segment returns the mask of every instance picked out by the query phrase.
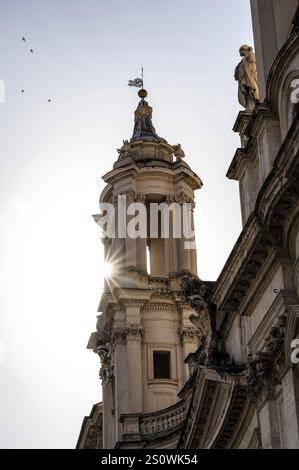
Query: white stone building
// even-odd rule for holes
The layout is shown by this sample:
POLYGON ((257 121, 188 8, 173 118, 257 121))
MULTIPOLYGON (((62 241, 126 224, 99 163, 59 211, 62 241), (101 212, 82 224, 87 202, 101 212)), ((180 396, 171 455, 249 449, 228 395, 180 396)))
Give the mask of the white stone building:
MULTIPOLYGON (((299 448, 299 365, 291 362, 292 343, 299 335, 299 122, 298 114, 299 85, 299 10, 297 0, 251 0, 252 14, 260 98, 252 112, 240 111, 233 129, 240 134, 241 145, 236 151, 226 176, 239 182, 243 229, 218 279, 213 283, 202 282, 196 276, 196 252, 186 248, 185 239, 161 238, 161 224, 157 229, 158 238, 115 238, 105 240, 106 259, 113 264, 113 276, 107 281, 101 302, 97 330, 90 339, 89 347, 99 353, 102 362, 103 404, 94 407, 92 415, 84 421, 77 447, 161 448, 299 448)), ((142 202, 148 207, 151 202, 193 204, 195 190, 201 188, 201 181, 181 158, 181 148, 171 146, 156 134, 151 122, 151 110, 143 97, 135 114, 135 129, 131 141, 125 143, 111 172, 103 177, 107 185, 101 196, 101 202, 119 203, 118 195, 128 195, 127 202, 142 202)), ((167 222, 173 230, 171 217, 167 222)))

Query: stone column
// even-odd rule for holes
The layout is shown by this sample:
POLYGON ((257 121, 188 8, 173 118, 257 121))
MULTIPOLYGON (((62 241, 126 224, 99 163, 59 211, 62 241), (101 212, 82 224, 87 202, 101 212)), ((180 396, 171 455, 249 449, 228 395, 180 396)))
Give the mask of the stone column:
MULTIPOLYGON (((125 267, 128 268, 136 268, 137 264, 137 239, 130 238, 127 234, 125 241, 125 267)), ((137 197, 136 193, 132 191, 127 194, 126 193, 127 199, 127 207, 135 202, 136 202, 136 197, 137 197)), ((127 225, 129 221, 129 220, 134 217, 130 215, 127 219, 127 225)))
MULTIPOLYGON (((112 202, 114 206, 115 212, 115 220, 116 236, 111 240, 111 244, 109 250, 109 256, 108 260, 111 264, 112 268, 112 272, 113 274, 110 279, 110 284, 113 288, 113 281, 116 277, 119 285, 122 285, 122 274, 124 269, 125 261, 125 238, 120 238, 118 223, 119 223, 118 204, 118 197, 117 195, 112 198, 112 202)), ((119 216, 122 217, 122 215, 119 216)))
MULTIPOLYGON (((190 250, 191 266, 191 273, 195 275, 197 275, 197 252, 195 243, 195 239, 194 241, 194 249, 190 250)), ((195 231, 194 218, 194 212, 195 204, 193 200, 192 202, 192 222, 191 220, 192 226, 192 230, 195 231)))
POLYGON ((126 345, 126 328, 116 328, 113 333, 113 337, 115 342, 114 359, 115 392, 115 429, 116 441, 121 440, 122 428, 120 421, 120 416, 129 412, 129 407, 128 398, 129 394, 128 371, 127 367, 128 363, 126 345))
POLYGON ((280 449, 281 447, 280 437, 278 408, 277 404, 275 400, 265 400, 258 410, 258 417, 260 425, 261 436, 262 444, 262 449, 280 449))
POLYGON ((103 448, 109 449, 110 448, 114 448, 116 440, 115 439, 115 415, 114 394, 112 379, 103 384, 103 428, 103 448))
MULTIPOLYGON (((175 239, 173 237, 173 222, 171 214, 169 216, 169 229, 168 231, 169 237, 164 239, 165 259, 165 275, 167 275, 175 271, 174 264, 174 243, 175 239)), ((169 196, 166 203, 170 204, 173 202, 171 198, 169 196)))
MULTIPOLYGON (((142 238, 138 237, 136 241, 136 247, 137 251, 136 262, 137 269, 145 274, 147 273, 147 238, 142 238)), ((137 202, 145 205, 146 199, 145 200, 145 195, 142 193, 138 193, 137 198, 137 202)))
POLYGON ((299 406, 298 397, 299 388, 297 382, 297 391, 296 389, 296 372, 298 376, 297 368, 295 366, 293 371, 291 366, 286 372, 283 377, 281 382, 282 388, 282 408, 283 422, 281 423, 282 427, 283 443, 283 447, 289 449, 298 449, 299 447, 298 410, 299 406), (296 398, 296 391, 298 396, 296 398))
POLYGON ((130 385, 129 392, 129 413, 141 413, 143 409, 142 398, 142 369, 141 342, 143 334, 143 326, 135 324, 131 324, 128 328, 127 343, 128 367, 128 380, 130 385))

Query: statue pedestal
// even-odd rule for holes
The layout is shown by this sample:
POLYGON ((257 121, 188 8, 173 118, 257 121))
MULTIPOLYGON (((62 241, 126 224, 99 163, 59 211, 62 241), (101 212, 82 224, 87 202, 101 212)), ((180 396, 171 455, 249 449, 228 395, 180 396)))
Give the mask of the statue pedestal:
POLYGON ((248 141, 248 137, 246 134, 246 129, 253 113, 246 111, 240 111, 233 127, 233 131, 239 133, 241 142, 241 147, 244 149, 248 141))

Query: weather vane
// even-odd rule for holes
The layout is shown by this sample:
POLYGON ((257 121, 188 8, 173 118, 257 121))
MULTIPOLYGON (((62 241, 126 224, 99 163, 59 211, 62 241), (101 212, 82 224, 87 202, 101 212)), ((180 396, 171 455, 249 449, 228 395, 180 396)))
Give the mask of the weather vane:
POLYGON ((143 99, 143 101, 147 94, 146 90, 144 90, 143 85, 144 85, 143 74, 143 66, 141 69, 141 78, 136 78, 132 80, 129 80, 128 85, 128 86, 133 87, 141 88, 138 93, 139 97, 143 99))

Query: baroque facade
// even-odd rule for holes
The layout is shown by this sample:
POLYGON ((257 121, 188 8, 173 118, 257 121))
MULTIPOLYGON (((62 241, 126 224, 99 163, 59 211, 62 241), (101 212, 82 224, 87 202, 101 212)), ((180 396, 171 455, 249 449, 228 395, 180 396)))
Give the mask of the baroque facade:
MULTIPOLYGON (((299 334, 299 213, 299 93, 295 93, 299 80, 299 9, 297 0, 251 0, 251 5, 256 57, 246 45, 241 48, 242 56, 249 52, 250 71, 256 62, 259 89, 251 93, 250 104, 246 97, 246 82, 240 82, 240 63, 235 78, 239 80, 239 99, 246 109, 240 112, 233 128, 240 136, 240 142, 227 173, 228 178, 239 182, 243 229, 221 273, 215 282, 203 282, 196 275, 196 249, 185 249, 184 239, 141 238, 105 239, 105 256, 114 266, 115 274, 106 281, 100 307, 96 334, 92 334, 88 347, 100 355, 103 390, 103 405, 96 405, 90 417, 85 418, 78 442, 78 448, 175 448, 184 449, 263 448, 299 448, 299 365, 291 362, 292 344, 299 334)), ((200 189, 202 183, 183 160, 184 155, 180 146, 171 146, 156 134, 151 118, 152 111, 143 97, 135 113, 135 125, 132 140, 125 141, 113 170, 103 178, 107 184, 100 201, 118 204, 118 195, 128 194, 128 201, 142 202, 161 201, 194 204, 194 190, 200 189)))

